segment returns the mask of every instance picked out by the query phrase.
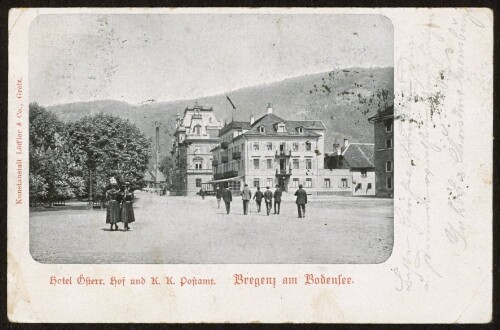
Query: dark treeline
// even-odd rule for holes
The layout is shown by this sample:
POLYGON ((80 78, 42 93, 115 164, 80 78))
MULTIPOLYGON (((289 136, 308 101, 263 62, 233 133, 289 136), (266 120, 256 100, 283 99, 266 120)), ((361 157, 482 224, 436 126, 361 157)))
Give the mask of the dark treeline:
POLYGON ((151 141, 144 136, 135 125, 119 117, 108 115, 102 113, 86 116, 74 122, 64 123, 53 113, 45 109, 36 103, 31 103, 29 107, 30 111, 29 123, 30 127, 30 147, 29 152, 30 160, 29 175, 30 203, 45 203, 51 205, 56 201, 60 201, 72 198, 82 198, 87 197, 91 194, 93 199, 103 198, 106 188, 109 184, 110 177, 115 177, 119 183, 129 182, 137 188, 142 186, 143 175, 148 166, 151 150, 151 141))

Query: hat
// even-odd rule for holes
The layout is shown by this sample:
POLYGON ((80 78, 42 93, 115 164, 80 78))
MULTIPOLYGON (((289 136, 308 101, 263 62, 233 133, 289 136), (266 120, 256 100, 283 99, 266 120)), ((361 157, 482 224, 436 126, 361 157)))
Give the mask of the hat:
POLYGON ((299 188, 303 188, 303 185, 301 184, 299 184, 299 188))
POLYGON ((266 189, 269 189, 269 186, 266 186, 266 189))

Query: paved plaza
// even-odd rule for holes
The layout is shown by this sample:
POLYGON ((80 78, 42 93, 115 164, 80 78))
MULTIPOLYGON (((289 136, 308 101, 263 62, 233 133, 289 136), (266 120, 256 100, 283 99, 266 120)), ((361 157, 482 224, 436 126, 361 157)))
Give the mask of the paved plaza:
POLYGON ((255 203, 251 203, 249 215, 243 215, 241 197, 234 197, 231 214, 227 216, 222 202, 219 210, 214 196, 207 196, 204 201, 199 197, 181 197, 159 196, 151 193, 137 192, 135 207, 136 222, 132 223, 130 231, 124 231, 121 222, 119 231, 110 231, 105 221, 106 212, 99 210, 87 210, 84 203, 58 207, 51 210, 30 210, 30 248, 33 258, 42 263, 208 263, 212 264, 227 263, 276 263, 301 264, 356 263, 379 263, 385 261, 391 254, 393 242, 393 199, 328 196, 311 198, 307 206, 307 218, 298 219, 293 195, 284 195, 280 215, 266 215, 264 202, 262 212, 257 214, 255 203))

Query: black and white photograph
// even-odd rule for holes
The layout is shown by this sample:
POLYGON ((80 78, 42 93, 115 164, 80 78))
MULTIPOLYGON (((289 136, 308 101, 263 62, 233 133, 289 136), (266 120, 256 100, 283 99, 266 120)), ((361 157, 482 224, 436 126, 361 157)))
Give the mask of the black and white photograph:
POLYGON ((10 322, 85 323, 325 323, 337 324, 384 323, 468 324, 487 323, 494 319, 493 291, 494 181, 493 132, 494 12, 488 8, 339 8, 297 8, 50 7, 44 8, 11 8, 8 17, 7 226, 7 316, 10 322))
POLYGON ((380 264, 391 256, 394 239, 394 193, 395 189, 394 138, 394 31, 390 18, 376 14, 179 14, 83 14, 39 15, 31 24, 29 37, 29 247, 32 258, 42 264, 380 264))

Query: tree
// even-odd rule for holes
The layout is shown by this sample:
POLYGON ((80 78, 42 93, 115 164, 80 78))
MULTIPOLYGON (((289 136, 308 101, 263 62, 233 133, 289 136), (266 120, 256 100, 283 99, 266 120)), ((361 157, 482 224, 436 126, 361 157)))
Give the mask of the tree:
POLYGON ((29 144, 30 166, 29 177, 31 198, 41 201, 47 202, 50 206, 54 200, 61 200, 75 197, 85 193, 83 181, 80 168, 76 165, 69 149, 68 137, 65 125, 58 119, 56 115, 48 111, 36 103, 29 104, 30 112, 29 144))
POLYGON ((94 115, 86 116, 75 122, 68 125, 68 135, 74 154, 75 162, 82 166, 86 182, 92 181, 93 195, 102 196, 108 184, 111 177, 115 177, 119 183, 130 182, 135 185, 142 184, 143 175, 148 166, 151 150, 151 142, 140 132, 138 128, 127 120, 114 116, 100 113, 94 115))

